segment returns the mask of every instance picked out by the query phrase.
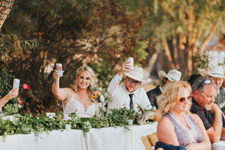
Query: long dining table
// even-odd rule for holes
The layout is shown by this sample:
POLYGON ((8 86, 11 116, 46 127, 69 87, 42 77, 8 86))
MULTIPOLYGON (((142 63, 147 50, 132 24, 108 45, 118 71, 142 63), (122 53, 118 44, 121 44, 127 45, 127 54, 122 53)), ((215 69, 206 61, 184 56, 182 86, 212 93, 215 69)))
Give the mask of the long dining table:
POLYGON ((82 130, 72 130, 68 131, 64 130, 64 131, 55 130, 48 133, 42 133, 37 136, 34 133, 30 134, 8 135, 6 138, 5 142, 3 142, 3 138, 4 137, 0 136, 0 150, 146 150, 141 140, 141 137, 156 132, 157 122, 145 125, 137 125, 129 126, 129 130, 125 129, 124 127, 120 127, 114 128, 115 127, 96 129, 92 128, 89 132, 84 135, 82 130))
MULTIPOLYGON (((33 133, 29 134, 7 135, 5 141, 2 141, 5 139, 0 135, 0 150, 145 150, 144 144, 142 143, 141 138, 142 136, 146 136, 156 131, 157 127, 157 122, 154 123, 145 125, 137 125, 129 126, 129 130, 125 129, 124 127, 120 127, 114 128, 115 127, 97 129, 93 128, 87 133, 86 132, 85 136, 82 130, 73 130, 65 131, 55 130, 48 133, 42 133, 37 136, 33 133)), ((225 141, 220 141, 212 145, 212 150, 225 150, 225 141)))

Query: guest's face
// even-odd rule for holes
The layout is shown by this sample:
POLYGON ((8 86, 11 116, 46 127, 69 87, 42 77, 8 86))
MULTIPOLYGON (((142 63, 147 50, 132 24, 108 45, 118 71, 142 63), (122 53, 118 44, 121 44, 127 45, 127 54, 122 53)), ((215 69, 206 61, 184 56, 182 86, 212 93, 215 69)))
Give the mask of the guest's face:
POLYGON ((165 78, 163 78, 163 85, 164 87, 167 83, 171 82, 169 79, 165 78))
POLYGON ((196 91, 197 96, 196 100, 201 108, 205 109, 205 110, 209 111, 211 110, 211 106, 214 102, 216 94, 216 90, 215 88, 211 86, 206 84, 205 86, 204 84, 204 88, 203 91, 196 91))
POLYGON ((87 89, 91 82, 91 79, 86 71, 82 71, 78 77, 77 82, 79 88, 83 89, 87 89))
POLYGON ((125 86, 128 92, 132 93, 138 89, 138 88, 141 84, 141 82, 131 78, 127 76, 125 79, 125 86))
POLYGON ((217 90, 222 86, 223 82, 223 78, 211 77, 210 78, 215 82, 217 89, 217 90))
POLYGON ((185 88, 181 97, 176 104, 172 110, 173 111, 178 113, 183 112, 184 112, 188 111, 190 107, 189 108, 190 104, 190 101, 191 103, 192 97, 190 95, 190 91, 186 88, 185 88))
POLYGON ((222 86, 225 87, 225 79, 224 77, 222 86))

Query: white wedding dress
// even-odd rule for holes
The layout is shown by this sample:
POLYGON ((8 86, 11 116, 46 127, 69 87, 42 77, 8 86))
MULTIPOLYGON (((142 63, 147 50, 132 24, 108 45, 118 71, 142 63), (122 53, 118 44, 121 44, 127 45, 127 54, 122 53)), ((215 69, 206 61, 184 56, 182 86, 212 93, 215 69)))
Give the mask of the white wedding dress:
POLYGON ((64 110, 63 108, 63 114, 66 115, 64 114, 69 114, 74 112, 76 113, 78 117, 82 117, 89 118, 94 116, 95 114, 95 103, 93 103, 88 107, 86 111, 85 112, 85 108, 77 99, 76 100, 72 94, 71 100, 70 98, 69 102, 66 104, 65 108, 63 105, 64 110))

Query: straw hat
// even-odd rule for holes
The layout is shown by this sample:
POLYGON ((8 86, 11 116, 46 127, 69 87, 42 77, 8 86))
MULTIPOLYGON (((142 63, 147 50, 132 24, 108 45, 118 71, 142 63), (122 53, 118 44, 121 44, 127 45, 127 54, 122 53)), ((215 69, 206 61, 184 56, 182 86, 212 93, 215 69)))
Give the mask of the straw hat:
POLYGON ((143 83, 141 84, 146 84, 150 82, 152 80, 150 79, 145 80, 143 79, 144 73, 143 69, 137 66, 134 67, 134 68, 127 73, 125 73, 126 75, 127 76, 138 81, 141 81, 143 83))
POLYGON ((171 81, 180 81, 181 76, 181 72, 176 70, 177 69, 173 69, 169 71, 167 75, 164 71, 160 71, 159 70, 158 75, 161 80, 163 80, 163 78, 166 78, 170 80, 171 81))

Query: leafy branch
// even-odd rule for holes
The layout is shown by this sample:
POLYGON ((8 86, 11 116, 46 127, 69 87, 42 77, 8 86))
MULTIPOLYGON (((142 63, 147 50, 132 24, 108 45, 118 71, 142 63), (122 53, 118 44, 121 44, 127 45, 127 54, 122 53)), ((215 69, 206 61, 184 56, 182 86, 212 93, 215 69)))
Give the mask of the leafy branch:
POLYGON ((128 119, 132 119, 136 120, 138 113, 133 110, 129 110, 126 108, 122 108, 120 109, 111 109, 109 113, 105 116, 101 116, 99 117, 95 116, 91 118, 79 118, 74 112, 69 115, 71 119, 67 120, 62 120, 63 116, 62 112, 57 112, 55 116, 53 118, 45 117, 43 114, 39 117, 32 117, 31 114, 26 113, 22 115, 18 114, 14 114, 12 120, 6 120, 3 118, 8 116, 1 117, 0 120, 0 133, 3 137, 3 141, 5 141, 7 135, 22 134, 26 134, 35 133, 35 135, 39 135, 39 134, 44 132, 48 133, 53 130, 59 130, 63 131, 65 128, 66 123, 71 125, 71 129, 78 129, 83 131, 84 135, 92 128, 98 128, 98 129, 106 127, 123 127, 128 130, 129 130, 128 119))

